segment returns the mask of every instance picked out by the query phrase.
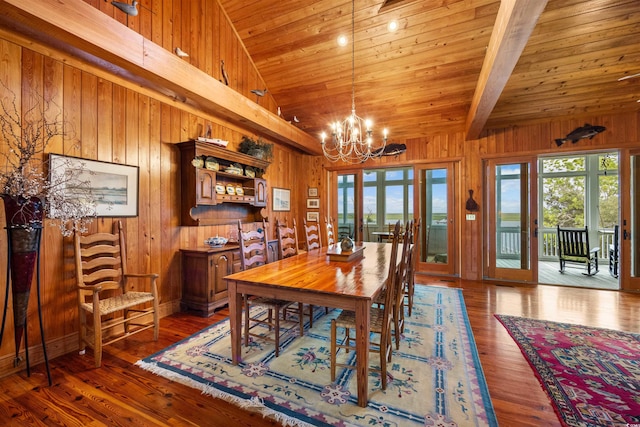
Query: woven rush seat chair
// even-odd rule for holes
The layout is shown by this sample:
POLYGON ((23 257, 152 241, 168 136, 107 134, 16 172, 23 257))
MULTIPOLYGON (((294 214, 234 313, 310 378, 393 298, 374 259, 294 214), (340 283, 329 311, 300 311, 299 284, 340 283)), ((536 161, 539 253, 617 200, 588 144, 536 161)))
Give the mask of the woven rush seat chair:
MULTIPOLYGON (((244 307, 244 343, 245 347, 249 346, 250 337, 261 339, 269 342, 273 342, 275 346, 275 357, 279 356, 281 339, 285 336, 294 332, 294 327, 287 328, 281 333, 281 321, 292 324, 285 319, 285 311, 293 302, 274 298, 250 296, 251 295, 243 295, 244 307), (254 332, 251 330, 261 325, 268 327, 268 331, 274 331, 274 337, 254 332), (258 315, 251 315, 251 307, 259 307, 268 312, 265 318, 258 315)), ((263 220, 263 228, 258 230, 243 231, 241 221, 238 219, 238 232, 241 260, 241 269, 246 270, 268 263, 267 248, 266 225, 263 220)), ((302 321, 300 322, 300 337, 303 333, 302 321)))
MULTIPOLYGON (((397 258, 400 227, 399 221, 394 229, 391 255, 389 261, 386 297, 382 308, 376 307, 375 303, 370 309, 370 332, 376 335, 370 342, 369 352, 378 353, 380 368, 369 367, 371 371, 378 372, 381 378, 381 386, 384 391, 387 387, 387 362, 391 362, 392 351, 391 328, 393 320, 393 303, 400 278, 398 273, 397 258)), ((337 357, 339 350, 344 349, 346 354, 351 350, 355 351, 355 335, 351 336, 351 330, 356 331, 355 311, 343 310, 336 319, 331 320, 331 353, 330 357, 331 381, 335 383, 337 367, 355 369, 355 366, 347 363, 339 363, 337 357), (337 328, 343 328, 346 336, 339 343, 337 335, 337 328)))
POLYGON ((154 342, 158 339, 159 330, 157 280, 158 274, 136 274, 128 272, 125 239, 122 224, 119 220, 113 225, 114 233, 98 233, 82 237, 78 232, 74 236, 74 245, 80 328, 80 353, 84 354, 86 345, 93 349, 96 368, 101 366, 103 346, 110 344, 150 328, 154 329, 154 342), (146 281, 147 285, 144 290, 134 290, 134 279, 138 282, 146 281))
MULTIPOLYGON (((303 219, 303 223, 305 234, 306 248, 307 252, 314 251, 320 251, 322 248, 322 244, 320 227, 320 223, 318 221, 316 224, 308 225, 306 219, 303 219)), ((313 326, 313 315, 314 309, 311 305, 310 312, 310 316, 309 327, 312 328, 313 326)), ((329 314, 329 307, 325 307, 325 314, 329 314)))
MULTIPOLYGON (((285 259, 299 254, 298 244, 297 225, 294 217, 291 228, 284 223, 276 219, 276 230, 278 242, 279 255, 279 259, 285 259)), ((300 329, 300 336, 303 336, 304 326, 304 317, 306 316, 309 320, 309 328, 313 327, 313 313, 314 309, 313 305, 298 303, 290 305, 285 309, 284 313, 285 319, 291 314, 295 314, 298 318, 300 329)))
MULTIPOLYGON (((398 235, 398 242, 402 241, 402 251, 400 255, 400 261, 397 272, 398 278, 394 292, 394 297, 392 301, 393 332, 396 345, 396 349, 399 349, 401 338, 404 331, 404 322, 405 316, 404 309, 406 290, 406 285, 408 281, 409 267, 412 248, 414 221, 411 220, 406 223, 405 230, 400 238, 398 235)), ((380 308, 385 304, 389 287, 385 287, 374 303, 380 308)), ((391 236, 393 237, 394 233, 393 230, 391 236)))
POLYGON ((419 240, 421 224, 421 218, 417 218, 414 222, 411 243, 411 250, 407 267, 407 272, 404 285, 405 301, 407 308, 407 314, 410 318, 412 314, 415 286, 415 276, 417 260, 420 254, 419 251, 420 249, 419 240))
POLYGON ((319 223, 308 225, 306 219, 303 219, 303 225, 305 233, 305 238, 306 248, 307 252, 314 250, 321 249, 322 245, 320 227, 319 223))

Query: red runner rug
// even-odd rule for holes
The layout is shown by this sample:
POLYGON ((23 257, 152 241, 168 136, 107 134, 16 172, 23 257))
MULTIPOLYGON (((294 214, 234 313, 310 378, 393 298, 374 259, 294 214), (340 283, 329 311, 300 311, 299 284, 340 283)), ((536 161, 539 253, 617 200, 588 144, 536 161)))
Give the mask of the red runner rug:
POLYGON ((571 427, 604 426, 640 426, 640 334, 503 315, 496 315, 518 345, 552 402, 562 424, 571 427))

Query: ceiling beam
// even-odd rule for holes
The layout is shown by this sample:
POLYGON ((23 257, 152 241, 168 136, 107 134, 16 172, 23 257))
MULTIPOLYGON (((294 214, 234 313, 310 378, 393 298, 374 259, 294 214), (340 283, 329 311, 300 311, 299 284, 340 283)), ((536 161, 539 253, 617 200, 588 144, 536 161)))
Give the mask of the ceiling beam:
POLYGON ((220 117, 234 124, 309 154, 322 155, 321 146, 318 140, 307 133, 281 119, 277 115, 258 105, 199 69, 182 60, 175 55, 113 19, 81 0, 69 0, 62 2, 53 2, 46 0, 0 0, 0 24, 4 27, 23 34, 39 42, 61 50, 139 85, 148 88, 207 113, 220 117))
POLYGON ((540 15, 546 6, 547 0, 502 0, 480 74, 466 122, 466 140, 478 139, 510 76, 535 26, 540 15))

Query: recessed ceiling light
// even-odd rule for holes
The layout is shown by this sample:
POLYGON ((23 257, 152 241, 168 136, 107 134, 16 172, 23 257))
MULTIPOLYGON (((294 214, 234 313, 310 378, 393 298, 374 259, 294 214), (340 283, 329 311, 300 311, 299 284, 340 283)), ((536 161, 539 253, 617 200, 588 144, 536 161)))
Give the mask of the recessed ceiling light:
POLYGON ((346 46, 348 42, 348 40, 347 36, 343 35, 341 35, 337 38, 337 42, 339 46, 346 46))
POLYGON ((395 32, 398 28, 398 22, 394 20, 393 20, 388 23, 388 30, 391 32, 395 32))

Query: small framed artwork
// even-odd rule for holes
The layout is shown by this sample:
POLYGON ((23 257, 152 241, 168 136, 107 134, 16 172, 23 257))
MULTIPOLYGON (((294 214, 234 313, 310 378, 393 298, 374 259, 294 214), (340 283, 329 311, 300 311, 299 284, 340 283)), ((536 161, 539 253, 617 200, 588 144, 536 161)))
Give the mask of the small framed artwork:
POLYGON ((314 187, 310 187, 309 189, 308 187, 308 197, 318 197, 318 188, 314 187))
MULTIPOLYGON (((88 182, 90 192, 96 204, 96 213, 98 217, 134 217, 138 215, 139 167, 67 156, 51 154, 49 163, 52 182, 59 182, 63 185, 71 182, 66 177, 77 175, 77 181, 88 182)), ((64 190, 71 193, 77 192, 77 188, 68 185, 64 190)), ((53 219, 57 214, 51 211, 53 219)))
POLYGON ((279 188, 273 187, 273 211, 290 211, 290 203, 291 205, 290 196, 290 189, 279 188))
POLYGON ((319 220, 319 212, 307 212, 306 214, 306 218, 308 222, 318 222, 319 220))
POLYGON ((318 209, 320 206, 320 199, 319 199, 313 198, 315 199, 307 199, 307 208, 316 209, 318 209))

